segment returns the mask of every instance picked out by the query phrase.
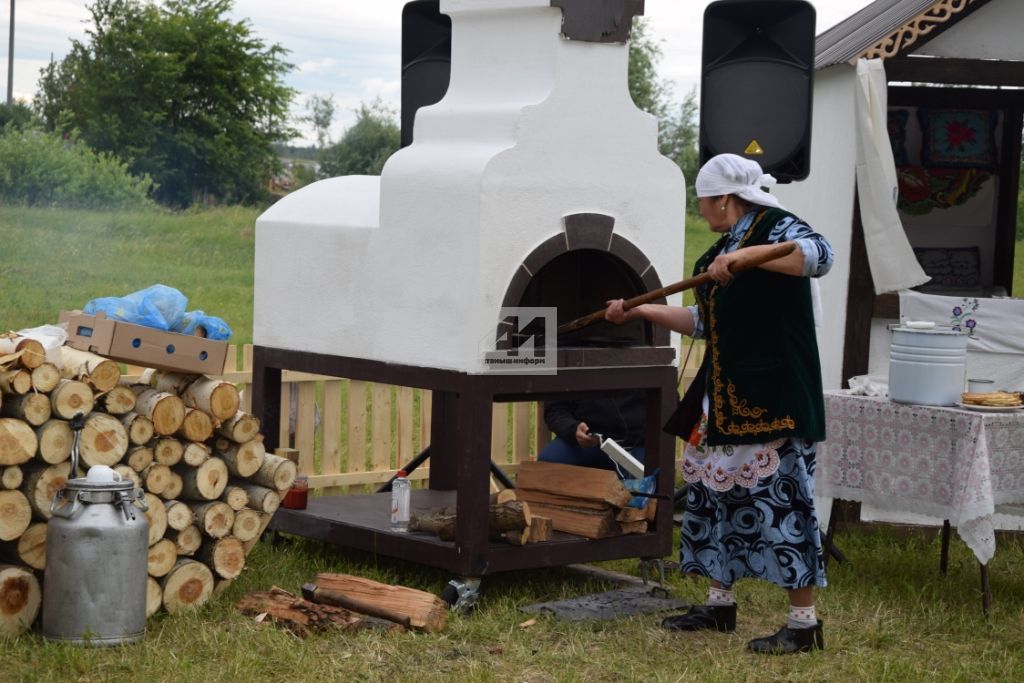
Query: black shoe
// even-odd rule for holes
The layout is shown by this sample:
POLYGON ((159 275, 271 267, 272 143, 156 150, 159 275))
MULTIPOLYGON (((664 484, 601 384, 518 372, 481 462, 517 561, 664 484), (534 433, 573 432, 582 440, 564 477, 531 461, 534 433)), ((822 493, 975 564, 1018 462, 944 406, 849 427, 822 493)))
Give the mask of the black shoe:
POLYGON ((748 642, 747 646, 750 651, 761 654, 789 654, 801 652, 808 652, 813 649, 824 650, 822 620, 817 620, 816 626, 803 629, 794 629, 784 625, 775 635, 755 639, 748 642))
POLYGON ((731 605, 703 605, 691 606, 686 614, 665 618, 661 625, 664 629, 676 631, 691 631, 707 629, 713 629, 723 632, 731 632, 735 630, 736 624, 736 604, 731 605))

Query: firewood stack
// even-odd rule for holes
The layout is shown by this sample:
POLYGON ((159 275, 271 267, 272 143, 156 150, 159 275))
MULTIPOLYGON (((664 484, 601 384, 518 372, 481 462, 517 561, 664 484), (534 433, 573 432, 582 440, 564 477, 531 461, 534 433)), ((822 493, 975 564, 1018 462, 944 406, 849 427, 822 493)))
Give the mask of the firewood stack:
POLYGON ((235 384, 204 376, 146 371, 138 384, 122 379, 117 362, 63 346, 63 370, 46 361, 42 347, 35 348, 30 340, 0 338, 0 605, 0 633, 18 633, 31 625, 39 608, 39 580, 45 567, 45 543, 50 501, 69 476, 73 432, 68 421, 80 412, 86 416, 79 443, 80 470, 72 476, 83 476, 90 465, 108 465, 145 491, 149 534, 147 614, 152 615, 162 608, 170 612, 201 604, 225 588, 242 570, 248 556, 297 474, 294 462, 265 452, 257 417, 239 411, 239 393, 235 384))
POLYGON ((555 530, 595 539, 633 533, 647 532, 648 523, 654 519, 656 501, 651 499, 643 509, 627 506, 634 494, 627 490, 614 471, 537 461, 525 461, 520 464, 516 485, 516 499, 528 502, 534 514, 550 517, 555 530))

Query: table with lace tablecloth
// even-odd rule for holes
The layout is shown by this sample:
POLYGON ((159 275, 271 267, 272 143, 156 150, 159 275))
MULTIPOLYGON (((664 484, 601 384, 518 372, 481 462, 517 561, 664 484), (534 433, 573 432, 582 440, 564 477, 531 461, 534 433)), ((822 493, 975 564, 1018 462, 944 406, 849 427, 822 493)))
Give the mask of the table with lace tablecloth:
POLYGON ((827 440, 818 446, 815 486, 819 496, 867 503, 887 511, 920 513, 948 520, 984 567, 994 555, 996 546, 992 516, 997 512, 1019 513, 1024 502, 1024 409, 1010 412, 981 412, 957 408, 900 404, 881 397, 854 396, 840 391, 825 392, 827 440))

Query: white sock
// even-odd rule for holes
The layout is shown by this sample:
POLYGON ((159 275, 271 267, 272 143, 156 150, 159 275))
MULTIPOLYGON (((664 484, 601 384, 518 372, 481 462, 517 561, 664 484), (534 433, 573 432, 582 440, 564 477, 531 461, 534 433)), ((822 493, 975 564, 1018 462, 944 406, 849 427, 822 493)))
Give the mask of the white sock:
POLYGON ((814 605, 808 606, 795 606, 791 605, 787 625, 790 629, 803 629, 814 628, 817 624, 816 610, 814 605))
POLYGON ((727 606, 736 604, 734 594, 732 590, 709 587, 708 597, 706 604, 712 606, 727 606))

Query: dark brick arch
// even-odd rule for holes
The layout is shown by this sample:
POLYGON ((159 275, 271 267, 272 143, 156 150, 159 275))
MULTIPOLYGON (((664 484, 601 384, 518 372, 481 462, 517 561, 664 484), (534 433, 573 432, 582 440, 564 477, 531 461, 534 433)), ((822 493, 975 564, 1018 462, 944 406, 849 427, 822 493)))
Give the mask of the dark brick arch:
MULTIPOLYGON (((576 250, 591 250, 602 251, 621 262, 637 276, 645 291, 653 291, 664 287, 655 268, 641 250, 630 241, 614 233, 614 217, 593 213, 570 214, 563 218, 563 232, 547 239, 534 249, 518 266, 503 298, 502 307, 515 307, 520 305, 527 287, 536 273, 558 256, 576 250)), ((652 338, 655 346, 669 346, 671 333, 665 328, 654 325, 652 338)), ((666 303, 666 299, 662 296, 653 303, 666 303)))

